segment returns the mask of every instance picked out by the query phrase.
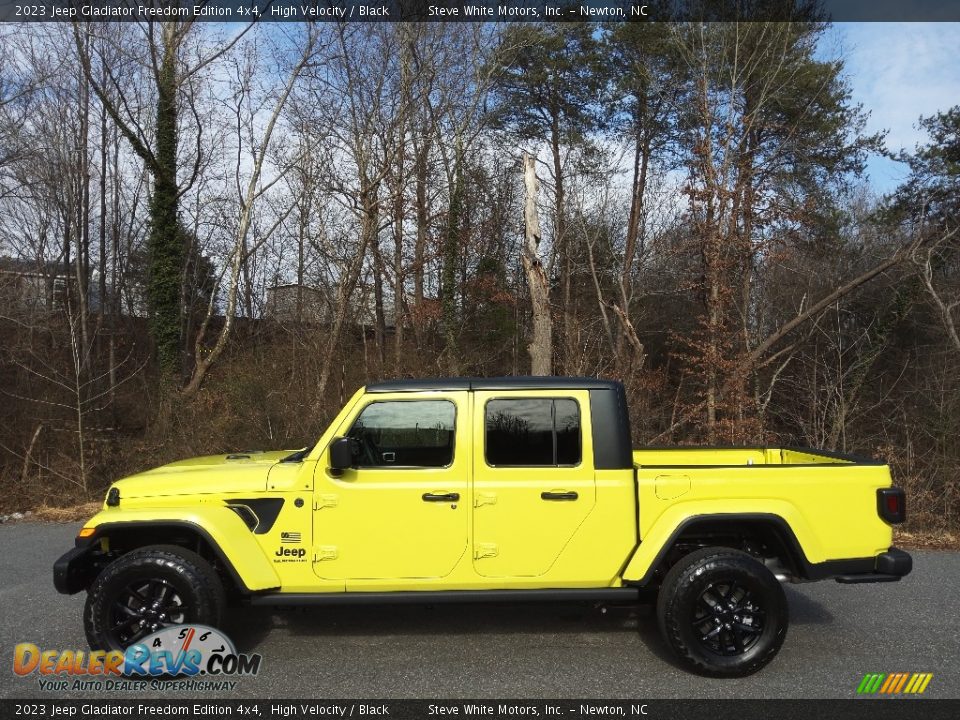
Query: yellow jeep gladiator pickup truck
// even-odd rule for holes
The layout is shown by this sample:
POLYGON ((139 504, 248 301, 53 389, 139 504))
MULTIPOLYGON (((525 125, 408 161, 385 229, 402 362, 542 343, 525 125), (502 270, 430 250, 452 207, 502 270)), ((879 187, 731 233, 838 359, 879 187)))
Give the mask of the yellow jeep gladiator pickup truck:
POLYGON ((657 616, 665 640, 684 666, 706 675, 739 676, 757 671, 774 657, 784 641, 789 613, 781 583, 833 579, 845 584, 895 581, 911 572, 911 556, 891 546, 893 525, 905 519, 905 498, 883 463, 826 452, 787 448, 670 448, 633 451, 624 389, 618 382, 585 378, 509 378, 382 381, 357 391, 315 445, 295 451, 236 453, 175 462, 116 482, 108 490, 103 509, 81 528, 74 547, 54 564, 54 583, 60 593, 88 591, 84 614, 85 633, 93 649, 123 649, 167 625, 181 623, 219 624, 228 596, 250 604, 275 606, 403 602, 561 600, 629 601, 657 595, 657 616))

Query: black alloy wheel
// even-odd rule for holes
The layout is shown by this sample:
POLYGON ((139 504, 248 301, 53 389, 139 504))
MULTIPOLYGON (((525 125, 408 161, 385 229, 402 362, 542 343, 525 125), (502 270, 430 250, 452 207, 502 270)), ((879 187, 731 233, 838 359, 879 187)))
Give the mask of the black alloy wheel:
POLYGON ((787 601, 781 584, 764 564, 746 553, 729 548, 713 547, 691 552, 670 568, 659 590, 657 602, 657 617, 663 637, 681 663, 693 672, 718 677, 741 677, 758 671, 775 657, 785 638, 789 622, 787 601))
POLYGON ((706 649, 722 656, 735 656, 749 651, 763 634, 765 612, 758 604, 751 590, 735 582, 724 584, 711 584, 701 594, 698 600, 692 627, 700 633, 700 641, 706 649))
POLYGON ((171 625, 185 622, 187 617, 185 613, 189 610, 173 585, 165 579, 136 580, 121 591, 111 608, 111 618, 107 629, 112 645, 126 647, 133 644, 147 635, 171 625))
POLYGON ((175 624, 190 623, 217 627, 221 621, 225 600, 223 584, 212 566, 198 554, 179 546, 157 545, 140 548, 122 555, 104 569, 89 588, 84 615, 85 632, 91 648, 98 650, 123 650, 164 627, 175 624))

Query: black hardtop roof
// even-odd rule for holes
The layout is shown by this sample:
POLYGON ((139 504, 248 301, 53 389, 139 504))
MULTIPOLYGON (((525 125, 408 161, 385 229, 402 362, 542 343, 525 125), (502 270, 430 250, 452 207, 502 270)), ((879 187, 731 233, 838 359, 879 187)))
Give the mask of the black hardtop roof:
POLYGON ((535 376, 509 376, 486 378, 432 378, 395 380, 373 383, 366 385, 366 392, 371 393, 433 391, 497 390, 583 389, 599 389, 616 390, 622 385, 619 381, 605 380, 589 377, 535 376))

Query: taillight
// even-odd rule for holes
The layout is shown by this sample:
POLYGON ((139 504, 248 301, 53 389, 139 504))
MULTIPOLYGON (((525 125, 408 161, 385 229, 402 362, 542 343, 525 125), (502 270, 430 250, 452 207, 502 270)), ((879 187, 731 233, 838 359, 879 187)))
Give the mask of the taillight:
POLYGON ((881 488, 877 490, 877 503, 878 515, 887 522, 891 524, 899 524, 904 522, 906 518, 906 503, 904 489, 894 487, 888 488, 881 488))

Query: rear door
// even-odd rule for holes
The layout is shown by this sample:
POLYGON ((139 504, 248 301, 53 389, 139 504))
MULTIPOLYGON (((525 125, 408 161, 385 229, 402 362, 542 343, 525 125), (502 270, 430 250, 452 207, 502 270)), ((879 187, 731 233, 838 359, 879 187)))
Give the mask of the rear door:
POLYGON ((470 460, 468 392, 446 392, 414 397, 404 393, 369 394, 335 434, 356 438, 358 450, 354 467, 336 478, 329 470, 328 456, 324 456, 317 468, 315 486, 314 535, 314 570, 318 576, 329 579, 382 579, 441 578, 450 573, 466 550, 469 513, 467 509, 470 460))
POLYGON ((590 437, 589 416, 589 391, 533 391, 520 392, 476 391, 474 399, 474 470, 473 553, 475 572, 486 577, 534 577, 546 574, 595 505, 592 444, 583 441, 590 437))

